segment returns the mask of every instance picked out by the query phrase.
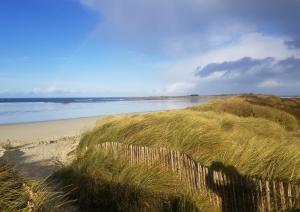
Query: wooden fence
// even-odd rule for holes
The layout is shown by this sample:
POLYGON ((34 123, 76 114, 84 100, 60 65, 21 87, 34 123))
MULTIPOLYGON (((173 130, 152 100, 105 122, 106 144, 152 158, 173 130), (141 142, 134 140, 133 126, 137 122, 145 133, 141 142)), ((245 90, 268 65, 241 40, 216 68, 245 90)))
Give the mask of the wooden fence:
POLYGON ((178 174, 183 181, 186 182, 191 192, 194 193, 199 191, 207 194, 211 203, 224 211, 287 211, 291 209, 300 210, 300 182, 293 182, 273 180, 271 181, 258 178, 240 175, 233 167, 223 165, 222 163, 214 163, 209 167, 204 166, 193 160, 186 154, 164 148, 152 148, 133 145, 128 145, 116 142, 106 142, 98 145, 97 149, 100 149, 107 153, 120 154, 120 152, 128 158, 129 164, 134 164, 142 162, 150 166, 159 162, 169 170, 174 173, 178 174))

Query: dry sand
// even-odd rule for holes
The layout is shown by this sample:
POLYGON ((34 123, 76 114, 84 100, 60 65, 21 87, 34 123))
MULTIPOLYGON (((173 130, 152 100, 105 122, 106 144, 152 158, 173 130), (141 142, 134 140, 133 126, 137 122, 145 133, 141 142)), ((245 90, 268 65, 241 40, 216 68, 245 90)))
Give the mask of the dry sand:
POLYGON ((63 163, 70 162, 74 151, 79 141, 81 134, 93 127, 100 117, 92 117, 88 118, 84 118, 63 120, 32 123, 24 124, 0 125, 0 157, 20 171, 27 177, 33 179, 38 179, 46 177, 50 175, 63 163))

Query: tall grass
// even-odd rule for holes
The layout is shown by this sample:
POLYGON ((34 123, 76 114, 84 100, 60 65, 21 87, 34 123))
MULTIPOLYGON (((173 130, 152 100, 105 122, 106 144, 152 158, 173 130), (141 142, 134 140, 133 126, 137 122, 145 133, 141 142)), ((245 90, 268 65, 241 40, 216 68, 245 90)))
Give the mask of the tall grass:
POLYGON ((296 131, 299 127, 297 119, 292 115, 285 111, 274 108, 268 106, 264 106, 250 103, 243 98, 237 97, 233 97, 225 100, 216 100, 204 105, 191 107, 192 110, 199 111, 207 111, 224 112, 236 115, 242 117, 248 117, 263 118, 277 123, 281 125, 285 128, 290 131, 296 131))
POLYGON ((278 109, 287 112, 292 115, 298 120, 298 121, 300 125, 300 98, 280 98, 276 96, 258 95, 239 95, 238 97, 243 100, 255 105, 260 105, 278 109))
POLYGON ((82 211, 151 211, 155 212, 162 211, 199 211, 203 209, 207 209, 209 205, 206 199, 200 194, 196 195, 192 197, 186 188, 185 184, 179 180, 179 178, 167 172, 163 167, 158 164, 149 168, 143 163, 131 166, 129 166, 127 161, 120 152, 119 157, 113 157, 102 153, 102 151, 93 150, 85 154, 85 156, 76 160, 69 166, 59 171, 56 175, 56 179, 62 179, 65 184, 71 184, 77 189, 73 193, 73 198, 76 198, 82 211))
MULTIPOLYGON (((239 114, 235 115, 214 108, 214 103, 219 107, 224 107, 222 104, 228 105, 227 99, 216 103, 214 102, 206 105, 183 110, 169 111, 132 115, 115 116, 102 119, 92 131, 83 136, 78 149, 79 152, 84 151, 86 146, 92 146, 102 142, 107 142, 111 141, 137 145, 157 147, 162 146, 168 148, 185 152, 194 159, 206 165, 210 165, 214 161, 220 161, 227 165, 234 165, 242 174, 257 175, 268 178, 300 179, 300 137, 289 131, 296 130, 298 125, 290 114, 269 108, 259 108, 258 112, 255 107, 250 106, 255 115, 248 116, 239 114), (268 115, 267 111, 273 112, 268 115), (286 118, 276 119, 279 117, 284 117, 286 118)), ((237 104, 236 111, 240 110, 240 104, 237 104)), ((241 103, 246 107, 250 103, 241 103)), ((234 108, 234 103, 229 105, 234 108)))
POLYGON ((69 211, 73 211, 70 205, 70 201, 67 200, 66 195, 60 192, 49 191, 49 186, 44 182, 30 182, 26 180, 10 167, 6 165, 4 161, 0 161, 0 211, 6 212, 15 212, 19 211, 34 212, 46 212, 69 211))
MULTIPOLYGON (((217 161, 229 166, 234 166, 241 174, 254 175, 267 178, 276 178, 294 180, 300 180, 300 147, 299 126, 296 118, 291 112, 272 107, 260 103, 251 103, 244 97, 235 97, 229 99, 213 101, 205 105, 180 110, 106 117, 100 120, 94 129, 83 135, 77 150, 77 158, 72 164, 59 171, 56 175, 57 179, 62 179, 66 185, 72 184, 75 189, 73 198, 77 198, 82 210, 125 211, 213 211, 202 194, 194 195, 189 194, 184 183, 158 165, 150 168, 141 164, 130 167, 120 152, 119 157, 115 158, 110 155, 105 155, 93 147, 102 142, 119 142, 144 146, 163 147, 184 152, 203 164, 208 166, 217 161)), ((271 97, 273 103, 279 99, 271 97)))

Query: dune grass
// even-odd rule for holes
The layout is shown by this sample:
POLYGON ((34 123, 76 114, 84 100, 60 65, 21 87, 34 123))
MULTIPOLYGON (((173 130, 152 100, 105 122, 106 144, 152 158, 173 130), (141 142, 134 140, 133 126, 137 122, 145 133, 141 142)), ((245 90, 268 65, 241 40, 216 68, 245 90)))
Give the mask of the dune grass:
POLYGON ((80 157, 69 166, 59 171, 55 176, 56 179, 63 180, 66 185, 72 184, 75 189, 72 198, 78 199, 78 203, 82 211, 126 211, 130 212, 151 211, 155 212, 164 211, 201 211, 204 209, 211 211, 215 210, 209 206, 208 201, 204 196, 200 194, 193 196, 188 192, 184 183, 179 180, 179 178, 169 173, 159 164, 149 167, 142 163, 130 167, 127 161, 120 152, 116 158, 105 154, 101 151, 94 150, 86 153, 84 157, 80 157))
MULTIPOLYGON (((244 96, 237 96, 221 100, 215 100, 206 104, 185 109, 159 112, 105 117, 98 122, 96 127, 83 136, 77 149, 77 159, 70 165, 61 170, 57 174, 58 179, 62 179, 66 185, 71 184, 76 188, 73 198, 77 198, 82 209, 101 208, 107 211, 214 211, 202 194, 190 196, 183 182, 163 169, 159 165, 149 169, 142 165, 129 166, 125 158, 113 158, 96 150, 95 145, 104 142, 119 142, 143 146, 158 147, 163 147, 184 152, 200 163, 208 166, 217 161, 229 166, 234 166, 240 174, 256 176, 272 179, 300 180, 300 146, 299 125, 296 117, 285 108, 281 109, 276 106, 272 107, 261 103, 269 98, 260 99, 260 103, 252 103, 244 96)), ((272 97, 273 104, 280 100, 272 97)))
MULTIPOLYGON (((208 111, 223 112, 228 113, 242 117, 246 117, 263 118, 277 123, 281 125, 285 128, 290 131, 294 131, 299 128, 298 121, 295 117, 286 111, 275 108, 268 106, 264 106, 248 102, 248 97, 244 96, 240 97, 232 97, 228 99, 224 100, 216 100, 204 105, 197 106, 191 107, 192 110, 199 111, 208 111)), ((300 108, 300 103, 299 106, 300 108)))
POLYGON ((276 96, 258 95, 239 95, 238 97, 252 104, 257 105, 267 106, 269 107, 278 109, 287 112, 295 117, 298 121, 300 124, 300 98, 281 98, 276 96))
POLYGON ((83 137, 79 145, 78 151, 84 150, 86 146, 92 146, 102 142, 109 142, 109 141, 146 146, 158 147, 162 146, 168 148, 181 151, 186 153, 196 160, 206 165, 210 165, 214 161, 220 161, 227 165, 234 165, 242 174, 257 175, 267 178, 281 178, 293 180, 300 179, 300 138, 298 132, 299 127, 296 119, 291 115, 283 111, 265 106, 253 105, 236 97, 233 99, 229 99, 214 101, 205 105, 193 107, 188 109, 131 115, 113 116, 102 119, 94 129, 85 135, 83 137))
POLYGON ((67 200, 66 195, 60 192, 49 191, 48 185, 44 182, 29 182, 22 177, 15 171, 1 160, 0 163, 0 211, 7 212, 16 212, 20 211, 33 212, 41 212, 72 211, 70 205, 70 201, 67 200))

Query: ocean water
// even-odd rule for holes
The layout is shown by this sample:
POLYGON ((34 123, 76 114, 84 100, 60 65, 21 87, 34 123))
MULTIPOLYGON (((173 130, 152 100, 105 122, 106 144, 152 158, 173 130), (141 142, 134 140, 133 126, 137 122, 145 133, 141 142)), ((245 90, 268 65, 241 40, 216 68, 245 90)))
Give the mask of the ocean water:
POLYGON ((64 119, 85 117, 115 114, 139 112, 157 111, 175 109, 183 108, 197 104, 201 104, 207 101, 206 99, 196 97, 192 98, 184 97, 186 98, 179 98, 147 99, 137 98, 139 99, 131 98, 38 98, 16 99, 0 99, 0 124, 4 124, 23 123, 43 121, 64 119))

